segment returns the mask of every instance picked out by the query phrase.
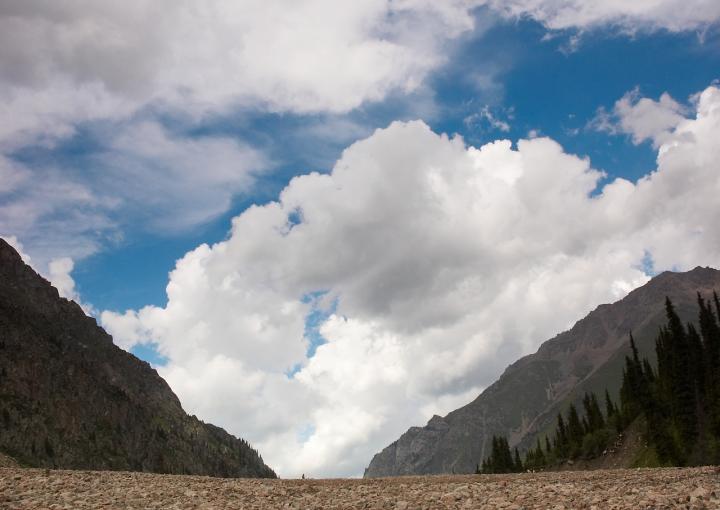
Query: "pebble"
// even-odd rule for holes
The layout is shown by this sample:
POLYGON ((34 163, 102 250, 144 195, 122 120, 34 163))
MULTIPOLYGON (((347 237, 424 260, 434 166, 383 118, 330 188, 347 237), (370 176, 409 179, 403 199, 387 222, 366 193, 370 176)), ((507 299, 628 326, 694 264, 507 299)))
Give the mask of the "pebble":
POLYGON ((223 479, 209 477, 116 472, 52 471, 34 469, 0 468, 0 508, 10 510, 67 509, 193 509, 198 510, 229 509, 393 509, 397 510, 434 509, 467 509, 488 508, 510 510, 554 509, 558 510, 579 509, 602 510, 606 509, 687 508, 720 509, 720 472, 711 468, 617 470, 564 472, 500 475, 427 476, 377 479, 281 480, 223 479))

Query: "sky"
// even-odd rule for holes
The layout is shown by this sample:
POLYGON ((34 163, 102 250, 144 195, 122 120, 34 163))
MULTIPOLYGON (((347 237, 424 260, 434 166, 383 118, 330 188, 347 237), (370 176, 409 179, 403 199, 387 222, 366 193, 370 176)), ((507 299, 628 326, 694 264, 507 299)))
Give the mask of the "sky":
POLYGON ((112 334, 117 345, 152 363, 178 395, 186 411, 249 440, 281 477, 361 476, 371 457, 406 430, 471 401, 511 363, 603 303, 616 301, 660 271, 720 265, 720 8, 717 0, 517 0, 207 1, 133 0, 128 2, 7 0, 0 4, 0 233, 36 269, 112 334))

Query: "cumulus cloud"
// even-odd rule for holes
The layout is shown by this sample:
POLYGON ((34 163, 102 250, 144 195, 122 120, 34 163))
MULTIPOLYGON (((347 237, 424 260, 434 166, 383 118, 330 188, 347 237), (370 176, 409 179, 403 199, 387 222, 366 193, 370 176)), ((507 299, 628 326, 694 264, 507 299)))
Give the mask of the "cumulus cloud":
POLYGON ((348 147, 329 176, 313 173, 294 178, 275 202, 250 208, 234 219, 229 239, 213 246, 201 245, 179 260, 168 281, 168 306, 102 314, 102 322, 122 346, 154 340, 170 362, 161 371, 189 410, 251 439, 282 475, 358 475, 375 452, 411 426, 463 403, 493 381, 504 365, 537 348, 539 342, 567 327, 599 303, 616 300, 648 279, 641 266, 649 253, 656 270, 720 264, 720 209, 717 205, 720 116, 720 90, 711 86, 698 97, 695 118, 683 119, 658 149, 658 169, 635 184, 619 178, 597 190, 602 174, 549 138, 493 142, 478 148, 466 146, 461 138, 435 134, 423 122, 395 123, 348 147), (309 357, 305 321, 316 310, 323 315, 319 331, 325 342, 309 357))
POLYGON ((626 94, 616 102, 611 114, 601 107, 594 118, 589 124, 589 128, 614 134, 627 134, 631 136, 633 143, 637 145, 649 140, 657 148, 671 137, 671 133, 684 119, 688 109, 677 102, 667 93, 663 93, 658 101, 640 96, 640 91, 636 88, 626 94))

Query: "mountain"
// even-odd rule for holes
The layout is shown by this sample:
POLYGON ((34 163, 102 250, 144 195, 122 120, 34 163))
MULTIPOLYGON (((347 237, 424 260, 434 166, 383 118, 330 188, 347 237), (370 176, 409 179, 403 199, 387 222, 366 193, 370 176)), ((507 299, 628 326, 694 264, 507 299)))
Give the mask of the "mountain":
POLYGON ((74 302, 60 297, 56 289, 29 267, 9 244, 0 238, 0 452, 12 457, 23 465, 75 469, 147 471, 164 473, 193 474, 227 477, 276 477, 274 473, 245 441, 185 413, 178 399, 167 384, 150 365, 114 345, 110 336, 74 302))
POLYGON ((374 456, 365 472, 365 477, 450 473, 471 473, 489 453, 493 435, 507 436, 511 447, 517 446, 522 451, 553 430, 557 413, 573 402, 581 409, 581 399, 585 391, 595 391, 600 397, 606 388, 617 397, 625 354, 629 353, 628 332, 632 331, 642 355, 654 361, 654 342, 659 326, 665 322, 664 302, 666 296, 670 297, 682 319, 687 322, 697 322, 697 291, 706 296, 716 289, 720 292, 720 271, 699 267, 684 273, 664 272, 616 303, 601 305, 567 331, 543 343, 536 353, 524 357, 509 366, 498 380, 481 393, 475 400, 443 417, 433 416, 425 427, 412 427, 397 440, 374 456))

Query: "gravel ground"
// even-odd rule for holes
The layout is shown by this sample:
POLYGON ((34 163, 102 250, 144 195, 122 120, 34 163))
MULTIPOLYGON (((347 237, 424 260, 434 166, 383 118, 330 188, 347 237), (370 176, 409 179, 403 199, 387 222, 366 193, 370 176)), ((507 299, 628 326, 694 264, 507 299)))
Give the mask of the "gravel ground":
POLYGON ((510 509, 661 509, 665 508, 720 509, 720 470, 712 468, 619 470, 501 475, 409 477, 365 480, 351 479, 319 480, 279 480, 223 479, 205 477, 116 472, 58 471, 0 468, 0 509, 159 509, 263 509, 284 508, 307 509, 396 509, 400 510, 465 508, 510 509))

